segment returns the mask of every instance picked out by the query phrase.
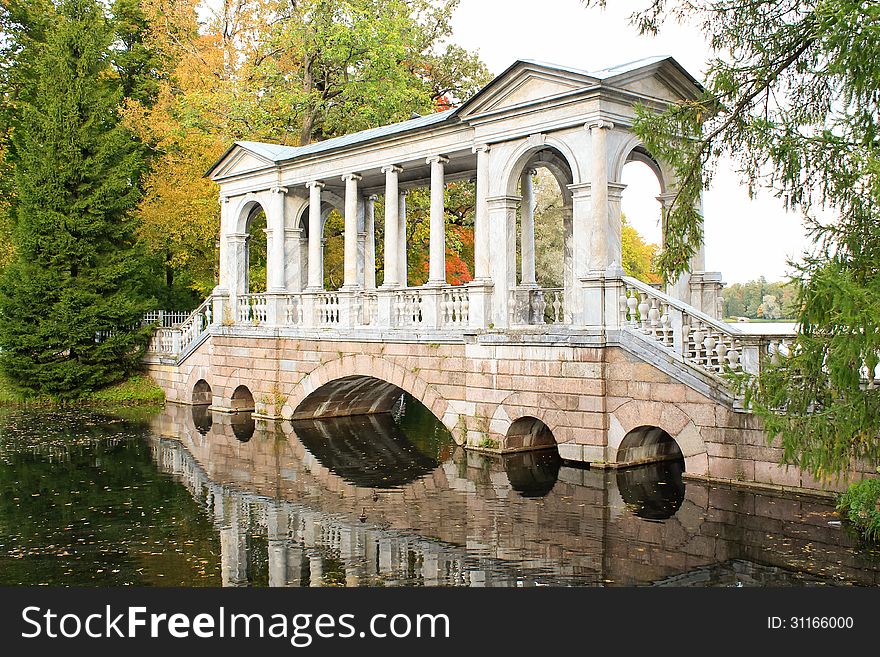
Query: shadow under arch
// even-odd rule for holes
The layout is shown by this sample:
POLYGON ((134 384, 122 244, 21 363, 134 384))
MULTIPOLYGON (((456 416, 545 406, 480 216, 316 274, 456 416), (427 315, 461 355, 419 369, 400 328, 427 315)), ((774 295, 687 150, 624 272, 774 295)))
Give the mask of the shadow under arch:
POLYGON ((297 420, 342 417, 391 413, 406 391, 394 384, 375 377, 360 375, 350 375, 327 382, 306 396, 295 408, 291 420, 297 420))
POLYGON ((619 446, 617 456, 617 462, 627 467, 654 462, 684 460, 684 456, 676 440, 662 428, 648 425, 643 425, 633 429, 626 434, 619 446))
POLYGON ((551 429, 541 420, 531 416, 524 416, 513 422, 508 429, 504 442, 504 448, 512 450, 534 449, 555 448, 557 443, 551 429))

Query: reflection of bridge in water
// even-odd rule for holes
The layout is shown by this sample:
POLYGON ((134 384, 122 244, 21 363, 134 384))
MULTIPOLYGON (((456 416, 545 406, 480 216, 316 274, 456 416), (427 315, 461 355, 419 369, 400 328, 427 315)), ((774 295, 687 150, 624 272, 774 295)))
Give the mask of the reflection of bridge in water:
POLYGON ((409 440, 387 416, 337 419, 326 423, 257 422, 253 436, 242 442, 240 418, 226 414, 200 415, 188 407, 170 405, 156 423, 155 459, 162 469, 175 475, 212 514, 220 535, 223 582, 228 585, 447 585, 494 586, 640 584, 741 584, 786 585, 817 581, 880 584, 880 561, 861 551, 849 535, 828 525, 832 507, 814 498, 786 498, 691 482, 685 487, 669 463, 615 472, 562 467, 556 456, 533 452, 492 458, 441 445, 433 455, 417 439, 409 440))

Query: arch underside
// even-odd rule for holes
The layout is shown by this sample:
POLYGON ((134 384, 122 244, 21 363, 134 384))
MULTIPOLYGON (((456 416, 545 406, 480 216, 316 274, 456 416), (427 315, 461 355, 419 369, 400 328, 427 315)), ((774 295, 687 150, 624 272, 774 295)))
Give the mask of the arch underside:
POLYGON ((292 416, 292 420, 300 420, 365 415, 391 412, 392 408, 404 393, 402 389, 395 385, 374 377, 355 375, 340 378, 323 385, 305 398, 295 409, 292 416))
POLYGON ((676 460, 683 460, 683 454, 677 442, 664 429, 654 426, 641 426, 632 430, 625 436, 618 449, 618 461, 621 466, 628 466, 676 460))

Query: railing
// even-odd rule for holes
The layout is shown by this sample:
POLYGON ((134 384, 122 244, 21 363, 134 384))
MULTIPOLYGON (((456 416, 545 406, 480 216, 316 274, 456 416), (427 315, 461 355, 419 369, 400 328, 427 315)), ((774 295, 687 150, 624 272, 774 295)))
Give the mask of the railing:
POLYGON ((268 320, 268 301, 266 296, 262 294, 245 294, 237 297, 237 313, 236 317, 238 322, 257 324, 265 324, 268 320))
POLYGON ((398 326, 419 326, 423 324, 425 317, 423 311, 423 298, 421 290, 417 288, 409 288, 396 292, 394 303, 395 324, 398 326))
POLYGON ((467 288, 458 286, 453 286, 444 289, 441 304, 441 314, 443 326, 455 327, 458 326, 467 326, 469 322, 469 308, 470 306, 469 295, 467 288))
POLYGON ((566 322, 564 289, 560 288, 537 288, 525 287, 523 288, 514 288, 510 292, 508 313, 511 325, 525 325, 562 324, 566 322))
POLYGON ((315 295, 315 312, 316 316, 315 321, 318 326, 334 326, 339 324, 340 320, 340 298, 337 292, 324 292, 315 295))
POLYGON ((283 300, 284 306, 284 323, 288 325, 302 325, 304 321, 305 305, 301 294, 290 294, 284 296, 283 300))
POLYGON ((357 308, 356 316, 360 325, 368 326, 372 326, 376 325, 378 317, 378 294, 371 292, 363 292, 356 299, 357 308))
POLYGON ((731 371, 746 371, 757 375, 764 362, 779 363, 790 351, 794 335, 750 335, 729 324, 713 318, 671 297, 636 279, 626 277, 622 279, 624 288, 620 300, 620 327, 642 335, 668 350, 681 356, 683 360, 714 376, 731 371))
POLYGON ((147 353, 173 356, 177 356, 207 331, 213 320, 213 299, 209 297, 190 313, 185 313, 161 311, 152 311, 145 316, 144 321, 151 319, 151 323, 170 322, 173 316, 174 320, 173 326, 161 326, 155 330, 147 346, 147 353), (181 321, 177 321, 181 315, 185 315, 181 321))
POLYGON ((159 327, 168 328, 180 325, 186 321, 192 313, 188 311, 176 311, 154 310, 146 312, 143 319, 143 325, 155 324, 159 327))

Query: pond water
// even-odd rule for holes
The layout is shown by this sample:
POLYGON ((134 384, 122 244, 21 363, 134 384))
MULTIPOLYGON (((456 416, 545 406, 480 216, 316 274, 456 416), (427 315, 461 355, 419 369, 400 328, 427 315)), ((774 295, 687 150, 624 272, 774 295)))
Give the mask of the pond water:
POLYGON ((213 413, 205 407, 170 406, 156 414, 8 410, 0 413, 0 585, 361 586, 452 585, 456 586, 625 585, 717 586, 849 584, 874 586, 880 584, 880 552, 865 545, 837 521, 831 502, 811 497, 779 496, 683 479, 680 460, 618 471, 568 467, 553 450, 494 457, 461 451, 434 417, 412 399, 404 399, 394 414, 315 421, 268 422, 248 416, 213 413))

